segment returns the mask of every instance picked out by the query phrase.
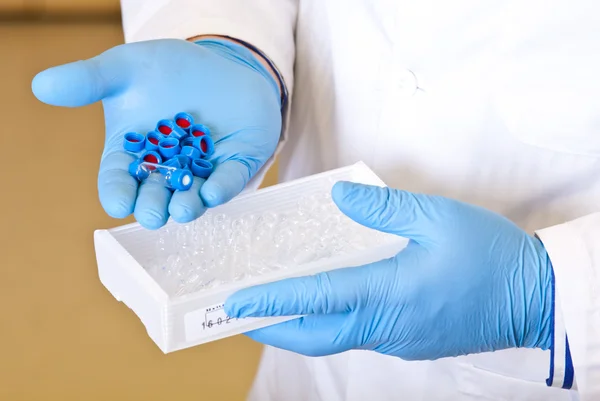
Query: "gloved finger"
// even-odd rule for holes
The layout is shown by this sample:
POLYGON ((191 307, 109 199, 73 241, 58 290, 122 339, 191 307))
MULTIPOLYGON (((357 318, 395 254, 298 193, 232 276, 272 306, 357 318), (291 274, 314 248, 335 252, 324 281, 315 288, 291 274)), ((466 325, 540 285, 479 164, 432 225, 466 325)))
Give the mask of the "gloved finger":
POLYGON ((154 173, 152 174, 142 182, 139 187, 134 211, 134 215, 137 221, 144 227, 152 230, 157 229, 165 225, 169 217, 168 210, 168 206, 172 196, 171 191, 164 186, 165 185, 156 178, 154 173))
POLYGON ((205 181, 203 178, 194 177, 194 181, 191 188, 186 191, 175 191, 173 194, 170 202, 168 208, 169 213, 174 220, 179 223, 187 223, 192 221, 203 215, 206 209, 200 197, 200 190, 205 181))
POLYGON ((128 173, 129 164, 134 160, 134 156, 124 152, 116 151, 105 156, 101 163, 98 179, 98 184, 99 198, 102 205, 107 214, 114 218, 124 218, 128 216, 133 212, 136 200, 138 189, 138 181, 128 173))
POLYGON ((217 164, 214 170, 200 190, 201 197, 204 203, 208 207, 214 207, 226 203, 241 192, 251 177, 251 173, 248 165, 245 161, 229 160, 221 164, 217 164))
POLYGON ((129 76, 129 64, 124 59, 125 53, 121 47, 116 47, 90 59, 78 61, 50 68, 37 74, 32 81, 32 90, 34 94, 40 101, 52 105, 70 107, 78 107, 96 102, 115 93, 125 86, 129 76))
MULTIPOLYGON (((267 129, 259 128, 245 128, 245 129, 219 136, 215 144, 215 154, 211 160, 216 167, 201 190, 201 196, 206 207, 214 207, 225 203, 239 194, 250 180, 275 151, 276 142, 272 141, 273 135, 268 132, 271 128, 267 129)), ((272 129, 280 130, 280 125, 275 124, 272 129)))
POLYGON ((349 324, 348 314, 333 314, 331 315, 317 315, 307 316, 264 328, 245 333, 249 337, 260 343, 308 356, 324 356, 344 352, 359 346, 355 341, 356 337, 347 339, 345 327, 349 324))
POLYGON ((234 293, 226 300, 225 309, 228 315, 236 318, 251 317, 284 316, 341 313, 354 310, 359 307, 378 302, 386 293, 386 285, 393 280, 394 269, 390 265, 394 261, 387 259, 369 265, 339 269, 310 276, 292 278, 247 288, 234 293))
POLYGON ((345 182, 337 182, 332 189, 332 198, 340 210, 349 217, 358 223, 377 230, 409 238, 421 244, 426 243, 439 231, 439 225, 435 222, 442 222, 440 214, 445 209, 446 205, 441 198, 417 194, 389 188, 345 182))

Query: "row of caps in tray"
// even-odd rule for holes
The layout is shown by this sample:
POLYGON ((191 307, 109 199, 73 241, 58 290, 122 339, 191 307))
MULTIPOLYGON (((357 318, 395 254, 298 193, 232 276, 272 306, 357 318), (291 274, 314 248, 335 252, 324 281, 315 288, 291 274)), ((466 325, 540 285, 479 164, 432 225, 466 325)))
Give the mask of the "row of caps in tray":
POLYGON ((193 182, 193 175, 205 179, 213 172, 213 164, 207 160, 214 152, 214 143, 211 137, 209 128, 202 124, 197 124, 189 113, 181 112, 176 114, 173 120, 165 119, 158 121, 156 128, 145 135, 135 132, 129 132, 124 135, 123 147, 128 152, 142 154, 129 165, 129 173, 139 181, 143 181, 151 177, 159 181, 169 189, 184 191, 189 190, 193 182))

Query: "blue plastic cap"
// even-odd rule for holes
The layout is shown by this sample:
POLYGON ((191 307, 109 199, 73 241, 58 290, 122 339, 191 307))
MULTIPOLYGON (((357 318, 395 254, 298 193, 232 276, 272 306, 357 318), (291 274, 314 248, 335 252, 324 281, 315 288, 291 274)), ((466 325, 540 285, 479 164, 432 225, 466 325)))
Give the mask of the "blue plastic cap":
POLYGON ((205 136, 196 137, 194 140, 194 147, 200 151, 202 157, 208 158, 214 154, 214 143, 210 136, 205 135, 205 136))
POLYGON ((139 177, 138 176, 138 169, 140 165, 140 160, 138 159, 130 163, 128 169, 129 174, 135 178, 139 177))
POLYGON ((173 157, 179 153, 181 149, 179 145, 179 140, 175 138, 171 137, 163 138, 159 143, 159 151, 161 155, 162 155, 164 159, 169 159, 173 157))
POLYGON ((163 119, 158 121, 155 131, 156 131, 165 136, 170 136, 176 127, 175 123, 171 120, 167 119, 163 119))
POLYGON ((189 170, 185 169, 177 169, 170 174, 167 178, 167 184, 173 189, 181 191, 189 190, 191 188, 193 181, 193 175, 189 170))
POLYGON ((158 151, 158 147, 161 140, 165 138, 165 136, 156 131, 151 131, 147 133, 146 138, 145 145, 145 149, 149 151, 158 151))
POLYGON ((191 162, 191 158, 187 156, 179 154, 180 155, 176 155, 173 159, 177 159, 182 169, 183 168, 187 168, 190 166, 191 162))
POLYGON ((163 163, 164 166, 171 167, 175 168, 180 169, 184 167, 181 163, 178 155, 174 157, 163 163))
POLYGON ((162 162, 162 158, 160 154, 158 152, 154 151, 146 151, 141 155, 140 160, 143 162, 145 162, 157 164, 161 164, 162 162))
POLYGON ((141 159, 138 159, 130 163, 128 170, 130 175, 139 180, 140 181, 142 181, 148 177, 150 173, 148 170, 144 169, 141 165, 142 161, 141 159))
POLYGON ((210 129, 206 126, 202 124, 195 124, 190 127, 189 133, 190 132, 191 137, 210 136, 211 134, 210 129))
POLYGON ((180 139, 187 135, 186 131, 181 128, 175 124, 172 120, 164 119, 158 122, 156 127, 156 131, 165 136, 172 137, 177 138, 175 139, 180 139))
POLYGON ((213 167, 212 163, 206 160, 202 159, 193 159, 191 166, 191 170, 194 175, 201 178, 207 178, 212 173, 213 167))
POLYGON ((191 126, 194 125, 194 120, 192 116, 188 113, 184 112, 179 112, 181 113, 177 113, 174 117, 174 120, 177 126, 189 133, 190 131, 191 126))
POLYGON ((201 152, 197 148, 188 146, 184 146, 181 150, 181 155, 186 156, 193 160, 201 157, 201 152))
POLYGON ((194 140, 194 138, 189 136, 185 136, 187 137, 181 139, 180 142, 180 143, 182 147, 187 146, 193 146, 194 140))
POLYGON ((123 144, 124 148, 127 152, 137 153, 141 151, 145 148, 145 139, 144 135, 134 132, 129 132, 124 135, 124 140, 123 144))
POLYGON ((187 136, 187 132, 183 129, 178 126, 175 126, 172 131, 169 135, 169 137, 172 137, 177 139, 181 139, 187 136))

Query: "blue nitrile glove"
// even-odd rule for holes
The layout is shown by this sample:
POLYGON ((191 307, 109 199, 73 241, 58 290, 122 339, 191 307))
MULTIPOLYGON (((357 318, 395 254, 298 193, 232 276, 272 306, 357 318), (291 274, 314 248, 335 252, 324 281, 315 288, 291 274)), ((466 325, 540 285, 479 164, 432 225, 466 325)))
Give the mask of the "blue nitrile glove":
POLYGON ((91 59, 51 68, 40 73, 33 80, 32 87, 34 94, 42 101, 49 104, 69 107, 82 106, 102 100, 105 114, 106 140, 99 172, 98 183, 100 201, 107 213, 114 218, 124 218, 133 212, 137 220, 145 227, 155 229, 164 225, 170 214, 177 222, 190 222, 205 212, 205 206, 213 207, 228 201, 240 192, 250 179, 273 154, 279 140, 282 122, 280 92, 276 80, 247 48, 224 39, 204 39, 196 44, 187 41, 170 39, 127 44, 115 47, 91 59), (155 128, 160 119, 171 119, 179 111, 189 112, 199 122, 208 126, 216 142, 215 153, 211 159, 216 169, 207 181, 197 178, 189 191, 173 193, 156 182, 146 182, 138 187, 137 181, 128 174, 128 165, 135 158, 122 150, 123 135, 129 131, 144 133, 155 128))
POLYGON ((226 300, 225 309, 231 317, 250 317, 300 315, 304 317, 248 333, 250 337, 260 342, 310 356, 321 356, 353 349, 367 349, 409 360, 427 360, 516 347, 548 348, 551 342, 552 288, 552 267, 540 240, 530 236, 505 218, 484 209, 441 197, 418 195, 397 190, 338 182, 333 189, 333 198, 341 211, 360 224, 411 239, 408 246, 395 257, 365 266, 341 269, 312 276, 284 280, 239 291, 226 300))

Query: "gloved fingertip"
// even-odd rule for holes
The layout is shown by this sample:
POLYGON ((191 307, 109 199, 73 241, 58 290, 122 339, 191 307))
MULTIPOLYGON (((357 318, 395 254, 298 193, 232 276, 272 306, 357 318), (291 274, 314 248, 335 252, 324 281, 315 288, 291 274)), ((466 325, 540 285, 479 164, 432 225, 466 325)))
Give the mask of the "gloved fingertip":
POLYGON ((235 293, 229 297, 226 301, 224 305, 224 309, 226 313, 229 317, 236 318, 243 318, 252 316, 253 305, 246 295, 246 291, 242 290, 235 293))
POLYGON ((156 230, 160 228, 166 224, 167 218, 160 213, 150 209, 145 208, 140 211, 136 210, 134 213, 136 220, 145 228, 151 230, 156 230))
POLYGON ((246 184, 252 175, 247 164, 243 162, 235 160, 229 160, 217 166, 201 188, 200 195, 204 205, 210 208, 218 206, 230 201, 234 197, 241 193, 246 184))
POLYGON ((238 308, 236 303, 230 299, 227 299, 224 305, 224 309, 227 316, 234 318, 240 318, 239 312, 239 308, 238 308))
POLYGON ((100 100, 106 95, 111 88, 119 84, 120 80, 114 79, 110 80, 108 84, 101 79, 90 61, 79 61, 49 68, 37 74, 32 81, 32 93, 41 101, 49 105, 68 107, 77 107, 87 105, 100 100))
POLYGON ((346 181, 340 181, 335 183, 332 189, 332 198, 338 206, 343 203, 350 195, 351 197, 358 187, 363 185, 359 184, 346 181))
POLYGON ((122 199, 114 200, 114 199, 109 202, 101 202, 105 211, 110 217, 120 219, 125 218, 133 213, 133 204, 126 199, 120 198, 122 199))
POLYGON ((116 182, 106 183, 101 182, 99 186, 99 196, 101 205, 107 214, 111 217, 120 219, 125 218, 133 213, 134 209, 137 186, 133 183, 125 181, 121 182, 116 182))
POLYGON ((225 189, 217 182, 208 180, 201 189, 200 195, 203 202, 207 207, 212 208, 223 204, 229 200, 225 192, 225 189))
POLYGON ((32 92, 37 99, 45 103, 49 103, 51 96, 53 92, 54 85, 54 81, 52 78, 52 68, 40 72, 36 74, 32 81, 31 86, 32 92))
POLYGON ((188 205, 179 203, 180 204, 171 204, 169 207, 169 212, 174 221, 180 224, 185 224, 193 221, 202 215, 202 212, 196 210, 192 207, 188 205))

